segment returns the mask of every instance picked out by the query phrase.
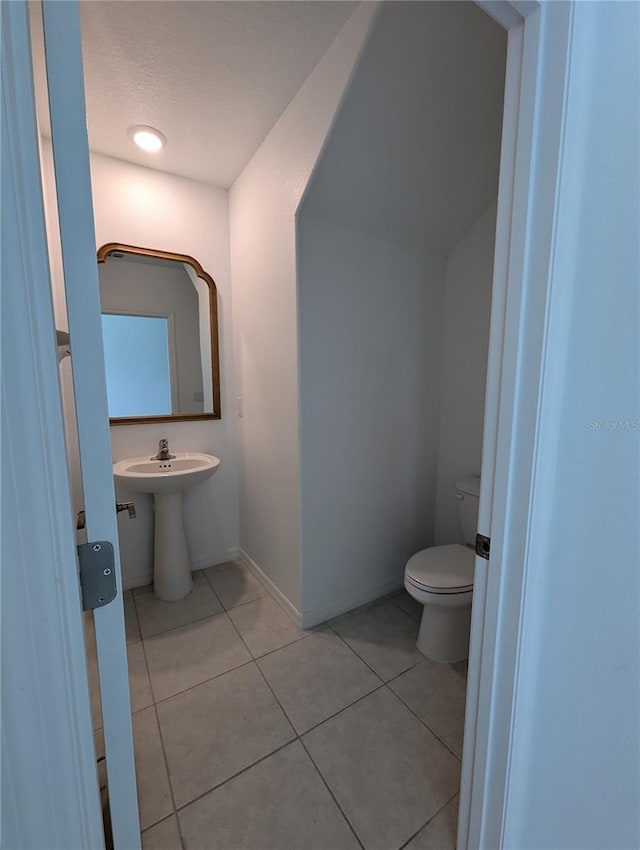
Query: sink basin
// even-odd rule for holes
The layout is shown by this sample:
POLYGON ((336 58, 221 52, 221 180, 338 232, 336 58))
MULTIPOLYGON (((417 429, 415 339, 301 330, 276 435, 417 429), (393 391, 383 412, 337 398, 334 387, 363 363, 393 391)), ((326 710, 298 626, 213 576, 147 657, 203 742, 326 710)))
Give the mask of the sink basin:
POLYGON ((136 457, 117 462, 113 467, 115 480, 130 490, 147 493, 166 493, 183 491, 202 482, 211 476, 220 464, 219 458, 205 453, 185 452, 177 453, 175 458, 165 461, 151 460, 147 457, 136 457))
POLYGON ((188 595, 193 587, 190 564, 182 513, 182 492, 208 479, 220 465, 220 459, 209 454, 194 452, 183 452, 166 461, 150 460, 148 456, 131 458, 114 463, 113 468, 116 483, 130 491, 153 494, 155 519, 154 540, 154 594, 163 601, 176 601, 188 595))

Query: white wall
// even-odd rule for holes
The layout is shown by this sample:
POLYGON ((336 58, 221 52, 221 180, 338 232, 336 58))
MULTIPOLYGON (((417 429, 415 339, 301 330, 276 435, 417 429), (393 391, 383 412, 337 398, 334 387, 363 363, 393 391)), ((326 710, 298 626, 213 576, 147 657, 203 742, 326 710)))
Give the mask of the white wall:
POLYGON ((555 227, 543 379, 530 534, 534 544, 528 554, 523 630, 519 656, 504 846, 520 850, 556 848, 629 850, 640 846, 640 538, 640 288, 638 177, 640 170, 639 57, 640 5, 633 3, 575 3, 573 7, 568 94, 555 227))
MULTIPOLYGON (((194 256, 214 279, 218 290, 221 373, 221 420, 115 426, 111 428, 113 460, 155 454, 159 438, 168 437, 172 450, 209 452, 221 458, 221 465, 212 479, 184 495, 184 517, 193 569, 223 561, 236 554, 238 543, 238 486, 229 245, 228 192, 215 187, 148 169, 96 154, 91 154, 91 168, 97 246, 114 241, 194 256)), ((151 496, 118 491, 118 497, 135 499, 138 519, 130 520, 121 514, 119 521, 120 544, 124 588, 149 583, 152 577, 152 545, 153 523, 151 496)), ((52 272, 54 280, 54 302, 58 327, 66 328, 60 257, 52 256, 52 272)), ((82 500, 77 450, 72 433, 68 433, 75 511, 81 509, 82 500)), ((66 422, 72 421, 74 414, 70 378, 72 358, 61 363, 66 422)), ((52 200, 55 195, 49 142, 44 144, 49 227, 54 223, 52 200)))
MULTIPOLYGON (((491 211, 481 215, 496 194, 505 60, 505 32, 472 3, 385 4, 376 22, 302 204, 298 219, 300 395, 301 404, 302 590, 304 623, 309 626, 401 586, 406 561, 413 553, 435 543, 436 492, 440 436, 445 442, 444 482, 460 461, 467 474, 480 468, 493 249, 491 211), (446 256, 471 225, 471 231, 451 255, 446 312, 443 300, 446 256), (473 408, 473 423, 452 423, 457 407, 466 419, 466 407, 473 408), (461 330, 465 340, 448 339, 461 330), (470 445, 466 441, 470 429, 476 431, 470 445), (446 362, 441 376, 442 345, 446 362)), ((458 539, 456 500, 450 496, 456 520, 452 539, 458 539)))
POLYGON ((382 238, 428 245, 431 250, 447 253, 497 195, 507 33, 473 2, 388 2, 383 5, 336 120, 328 144, 315 171, 313 190, 304 201, 307 213, 327 219, 339 215, 341 222, 382 238))
POLYGON ((296 609, 300 603, 299 488, 298 451, 298 379, 297 366, 295 213, 377 8, 377 3, 361 4, 297 94, 233 186, 230 195, 231 236, 238 391, 243 400, 243 417, 240 421, 240 545, 296 609))
POLYGON ((301 418, 302 569, 304 623, 309 627, 402 585, 405 563, 412 553, 433 543, 439 407, 442 298, 444 275, 444 258, 303 215, 298 221, 301 418))
POLYGON ((436 545, 463 541, 455 492, 455 481, 462 476, 481 473, 483 427, 495 236, 496 206, 494 201, 455 246, 447 257, 445 275, 442 361, 435 535, 436 545))

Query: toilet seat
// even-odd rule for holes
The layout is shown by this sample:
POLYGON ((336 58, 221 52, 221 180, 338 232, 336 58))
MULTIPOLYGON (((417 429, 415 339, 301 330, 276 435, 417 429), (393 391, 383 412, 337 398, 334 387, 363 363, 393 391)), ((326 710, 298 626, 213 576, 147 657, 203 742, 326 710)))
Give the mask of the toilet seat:
POLYGON ((473 550, 461 545, 455 544, 433 547, 422 550, 411 557, 406 565, 405 574, 406 581, 417 589, 425 592, 437 594, 455 594, 468 592, 473 590, 475 556, 473 550))

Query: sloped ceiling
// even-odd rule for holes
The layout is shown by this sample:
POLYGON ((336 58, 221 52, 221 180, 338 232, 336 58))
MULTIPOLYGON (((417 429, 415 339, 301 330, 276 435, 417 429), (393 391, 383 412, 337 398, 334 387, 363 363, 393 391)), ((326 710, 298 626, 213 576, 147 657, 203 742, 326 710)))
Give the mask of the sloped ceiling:
MULTIPOLYGON (((272 2, 158 0, 87 0, 81 3, 81 15, 89 139, 91 150, 136 163, 226 187, 232 184, 358 5, 354 2, 272 2), (129 126, 146 123, 160 130, 169 138, 167 148, 152 156, 138 150, 127 135, 129 126)), ((42 37, 38 3, 31 3, 37 80, 43 76, 42 37)), ((51 135, 44 88, 38 86, 38 116, 43 135, 51 135)))
POLYGON ((497 195, 506 51, 506 33, 472 2, 391 2, 382 8, 308 189, 300 212, 331 219, 372 235, 420 244, 447 253, 497 195))

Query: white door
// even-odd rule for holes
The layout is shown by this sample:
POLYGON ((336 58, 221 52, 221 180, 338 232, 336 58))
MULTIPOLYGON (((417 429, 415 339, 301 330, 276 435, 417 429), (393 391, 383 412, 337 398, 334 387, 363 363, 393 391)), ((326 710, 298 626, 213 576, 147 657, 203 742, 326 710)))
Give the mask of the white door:
POLYGON ((136 850, 140 844, 121 579, 102 339, 101 320, 85 108, 79 13, 79 5, 75 1, 62 3, 44 2, 43 7, 44 36, 61 245, 73 369, 73 378, 88 542, 111 542, 115 558, 114 570, 118 594, 109 604, 95 609, 94 615, 112 832, 115 850, 136 850))

